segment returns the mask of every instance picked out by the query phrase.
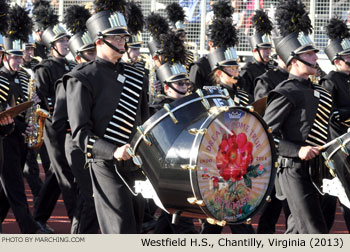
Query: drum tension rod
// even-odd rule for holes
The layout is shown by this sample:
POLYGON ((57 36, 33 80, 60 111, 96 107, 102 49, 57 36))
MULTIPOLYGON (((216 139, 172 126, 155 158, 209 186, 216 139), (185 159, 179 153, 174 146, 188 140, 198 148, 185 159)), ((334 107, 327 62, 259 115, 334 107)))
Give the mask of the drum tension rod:
POLYGON ((338 136, 337 141, 341 147, 342 152, 347 156, 349 156, 349 152, 348 151, 345 147, 346 147, 346 144, 344 144, 342 139, 339 137, 338 136))
POLYGON ((178 121, 175 116, 171 110, 170 105, 166 103, 167 104, 164 104, 163 108, 168 112, 170 117, 174 123, 175 124, 179 123, 178 122, 178 121))
POLYGON ((144 132, 144 130, 142 126, 137 126, 137 130, 141 135, 143 139, 148 146, 151 146, 152 144, 151 140, 148 138, 144 132))
POLYGON ((229 110, 229 106, 224 106, 220 107, 214 106, 215 107, 211 107, 209 110, 209 114, 211 114, 215 115, 219 114, 223 112, 227 112, 229 110))
POLYGON ((192 128, 188 130, 188 134, 189 133, 193 135, 197 135, 198 133, 203 135, 206 134, 207 130, 206 128, 199 129, 195 128, 192 128))
POLYGON ((210 109, 210 105, 207 99, 203 97, 205 96, 204 95, 201 89, 197 89, 196 92, 198 95, 202 100, 202 102, 201 100, 203 106, 208 110, 210 109))
POLYGON ((220 221, 212 218, 208 218, 206 219, 209 224, 214 225, 222 226, 222 227, 226 225, 227 224, 225 220, 220 221))
POLYGON ((334 166, 334 162, 331 158, 330 160, 329 157, 327 153, 325 152, 323 152, 322 155, 324 157, 325 161, 326 162, 324 162, 327 167, 328 167, 329 171, 333 177, 335 177, 335 173, 334 172, 335 168, 334 166))
POLYGON ((187 198, 188 203, 192 204, 190 205, 195 205, 195 204, 201 207, 205 206, 205 204, 203 200, 198 200, 197 198, 193 197, 189 198, 187 198))
POLYGON ((181 167, 181 168, 185 170, 196 170, 197 169, 197 165, 184 164, 179 166, 181 167))
POLYGON ((232 98, 231 98, 229 93, 227 89, 225 89, 227 88, 223 89, 223 93, 226 97, 229 107, 234 107, 235 105, 235 104, 232 98))

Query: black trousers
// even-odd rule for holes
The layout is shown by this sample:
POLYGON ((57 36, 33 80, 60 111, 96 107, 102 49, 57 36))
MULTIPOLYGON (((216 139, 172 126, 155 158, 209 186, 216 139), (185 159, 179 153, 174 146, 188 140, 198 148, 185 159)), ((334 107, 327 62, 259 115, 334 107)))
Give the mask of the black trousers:
POLYGON ((177 224, 172 224, 172 215, 169 214, 163 211, 162 210, 161 214, 158 219, 157 222, 155 229, 153 233, 156 234, 194 234, 198 233, 195 228, 192 218, 184 217, 180 216, 177 224))
POLYGON ((45 222, 50 218, 60 194, 61 192, 66 209, 68 216, 72 221, 76 206, 76 198, 77 192, 76 185, 74 181, 74 177, 67 161, 65 154, 65 144, 66 132, 65 130, 57 131, 53 129, 49 120, 46 120, 44 135, 44 139, 45 143, 51 163, 48 175, 41 190, 37 203, 35 206, 34 214, 35 220, 45 222))
POLYGON ((320 233, 321 234, 328 233, 328 229, 321 205, 321 196, 317 191, 311 181, 309 171, 309 166, 312 165, 316 166, 318 163, 316 159, 311 162, 302 161, 299 159, 294 159, 290 166, 282 168, 278 171, 277 176, 283 193, 286 197, 291 213, 288 219, 288 228, 287 233, 312 234, 320 233))
POLYGON ((74 216, 74 226, 72 223, 71 233, 78 234, 98 234, 99 226, 97 218, 93 196, 92 184, 90 175, 88 167, 85 167, 86 160, 85 155, 80 149, 73 144, 71 135, 66 133, 66 139, 65 146, 67 161, 70 166, 76 181, 78 190, 76 210, 74 216))
POLYGON ((7 136, 4 140, 4 164, 1 175, 1 181, 2 187, 0 190, 0 213, 1 223, 6 217, 10 206, 22 233, 34 233, 39 229, 30 212, 25 192, 23 177, 23 169, 27 152, 27 148, 24 142, 24 138, 19 131, 15 130, 11 135, 7 136))
MULTIPOLYGON (((144 205, 144 201, 141 195, 135 196, 132 194, 115 171, 113 162, 109 161, 96 161, 90 164, 90 170, 92 179, 94 198, 99 225, 102 233, 107 234, 133 234, 140 233, 143 221, 144 205)), ((133 189, 135 177, 135 172, 128 172, 123 174, 130 187, 133 189)))

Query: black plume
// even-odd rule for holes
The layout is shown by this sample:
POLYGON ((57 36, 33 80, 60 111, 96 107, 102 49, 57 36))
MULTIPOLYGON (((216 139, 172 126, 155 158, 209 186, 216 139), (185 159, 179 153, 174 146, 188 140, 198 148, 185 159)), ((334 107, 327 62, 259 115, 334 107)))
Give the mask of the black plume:
POLYGON ((145 21, 147 30, 151 33, 152 37, 156 40, 158 40, 160 39, 160 35, 163 34, 168 33, 169 29, 169 25, 165 18, 158 14, 151 12, 151 14, 150 15, 146 17, 145 21))
POLYGON ((220 0, 216 2, 215 2, 212 7, 213 8, 214 18, 232 18, 233 12, 234 14, 234 9, 231 4, 231 3, 225 0, 220 0))
POLYGON ((252 23, 256 30, 258 32, 262 34, 267 34, 271 35, 271 32, 273 28, 273 25, 268 16, 266 12, 262 10, 257 10, 255 14, 252 18, 252 23))
POLYGON ((174 32, 168 32, 170 33, 160 35, 161 51, 161 53, 164 58, 164 62, 178 63, 185 64, 185 62, 186 56, 185 58, 186 51, 184 43, 184 41, 180 39, 181 34, 177 34, 174 32))
POLYGON ((44 30, 49 27, 52 26, 56 25, 59 21, 58 20, 58 14, 57 16, 54 12, 54 9, 50 8, 48 8, 42 5, 37 8, 35 14, 33 12, 33 16, 36 23, 38 27, 44 30))
POLYGON ((80 32, 84 32, 86 29, 86 22, 91 16, 89 10, 82 6, 78 5, 73 5, 66 9, 66 12, 64 16, 63 23, 67 25, 66 26, 70 32, 74 34, 80 32))
POLYGON ((137 33, 142 31, 145 23, 143 14, 140 5, 132 1, 127 4, 126 13, 126 18, 128 29, 128 31, 132 34, 136 35, 137 33))
POLYGON ((278 5, 276 9, 276 20, 279 27, 280 32, 283 37, 291 33, 296 32, 302 32, 307 35, 312 33, 312 28, 311 21, 305 9, 305 5, 299 0, 281 0, 278 5))
POLYGON ((350 34, 349 29, 344 21, 338 18, 333 18, 331 19, 330 19, 329 23, 326 27, 326 33, 329 38, 329 39, 333 40, 337 39, 341 39, 350 38, 350 34))
POLYGON ((178 21, 184 22, 185 20, 185 13, 183 9, 178 3, 174 2, 174 3, 169 4, 165 9, 167 13, 167 15, 169 19, 172 23, 176 23, 178 21))
POLYGON ((95 7, 95 11, 98 12, 105 11, 116 12, 116 11, 120 12, 124 14, 126 2, 123 0, 95 0, 94 3, 95 7))
POLYGON ((8 29, 8 16, 9 6, 7 1, 5 0, 1 0, 0 3, 0 33, 5 35, 8 29))
POLYGON ((29 35, 31 35, 33 27, 33 23, 31 18, 29 16, 29 12, 27 11, 23 8, 17 5, 13 6, 15 7, 10 8, 9 13, 9 24, 8 31, 7 35, 13 39, 13 40, 17 40, 18 39, 24 42, 28 42, 29 35))
POLYGON ((33 9, 35 9, 39 7, 40 6, 44 6, 48 8, 50 7, 50 2, 47 0, 35 0, 33 3, 33 9))
POLYGON ((235 27, 232 23, 232 19, 228 18, 222 18, 220 19, 214 19, 212 23, 209 25, 210 33, 210 41, 212 41, 214 47, 233 47, 237 45, 238 43, 238 35, 237 31, 235 27))

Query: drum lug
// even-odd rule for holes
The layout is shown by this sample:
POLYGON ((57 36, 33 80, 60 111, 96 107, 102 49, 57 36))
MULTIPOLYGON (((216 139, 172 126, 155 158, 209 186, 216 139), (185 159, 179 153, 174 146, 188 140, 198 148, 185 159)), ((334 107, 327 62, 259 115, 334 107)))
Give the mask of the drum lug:
POLYGON ((202 100, 202 102, 201 100, 203 106, 208 110, 210 109, 210 105, 207 99, 204 98, 204 95, 201 89, 197 89, 196 92, 198 95, 202 100))
POLYGON ((190 203, 192 205, 197 205, 201 207, 205 206, 205 204, 203 200, 198 200, 197 198, 193 197, 189 198, 187 198, 188 203, 190 203))
POLYGON ((197 169, 197 165, 183 164, 185 165, 180 165, 181 168, 187 170, 196 170, 197 169))
POLYGON ((207 130, 206 128, 199 129, 195 128, 190 128, 192 129, 188 130, 188 134, 189 133, 193 135, 196 135, 198 133, 203 135, 206 134, 207 130))
POLYGON ((268 129, 268 133, 272 134, 272 128, 269 127, 268 129))
POLYGON ((333 177, 335 177, 335 173, 334 172, 335 168, 334 165, 334 161, 330 159, 329 158, 328 154, 325 152, 323 152, 322 155, 324 157, 325 161, 326 162, 324 162, 327 167, 328 167, 329 171, 333 177))
POLYGON ((247 106, 245 107, 249 109, 249 112, 254 112, 255 111, 253 106, 247 106))
POLYGON ((134 150, 130 147, 126 149, 127 152, 131 157, 134 164, 135 165, 140 168, 141 168, 143 163, 142 164, 142 160, 140 156, 135 154, 134 150))
POLYGON ((178 121, 171 110, 170 105, 166 103, 166 105, 165 103, 163 107, 169 114, 169 115, 174 123, 175 124, 179 123, 178 122, 178 121))
POLYGON ((245 224, 250 225, 252 220, 253 219, 249 218, 245 221, 245 224))
POLYGON ((206 219, 209 224, 214 225, 222 226, 222 227, 226 225, 227 224, 225 220, 220 221, 212 218, 208 218, 206 219))
POLYGON ((235 104, 232 98, 231 98, 229 93, 227 89, 225 89, 227 88, 223 89, 223 93, 226 97, 229 107, 234 107, 235 105, 235 104))
POLYGON ((275 168, 278 168, 279 166, 279 164, 276 160, 275 164, 275 168))
POLYGON ((271 201, 271 196, 269 194, 266 198, 266 202, 270 203, 271 201))
POLYGON ((348 151, 345 147, 345 143, 344 145, 343 142, 341 138, 339 137, 338 136, 337 141, 341 147, 342 152, 346 155, 349 156, 349 152, 348 151))
POLYGON ((224 106, 220 107, 214 106, 215 107, 211 107, 209 110, 209 113, 212 114, 219 114, 223 112, 227 112, 229 109, 229 107, 228 106, 224 106))
POLYGON ((137 129, 138 131, 141 135, 143 139, 148 146, 151 146, 152 144, 152 143, 149 139, 144 133, 144 130, 142 126, 137 126, 137 129))

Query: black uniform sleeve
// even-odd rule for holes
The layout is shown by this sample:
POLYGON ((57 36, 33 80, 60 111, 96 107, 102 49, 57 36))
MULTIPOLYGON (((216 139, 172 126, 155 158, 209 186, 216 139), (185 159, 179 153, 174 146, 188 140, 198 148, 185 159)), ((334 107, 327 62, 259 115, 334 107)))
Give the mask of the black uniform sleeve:
POLYGON ((191 66, 189 74, 189 77, 191 82, 195 84, 195 87, 201 89, 203 87, 205 80, 201 71, 201 69, 199 65, 195 63, 191 66))
POLYGON ((64 130, 66 130, 67 124, 67 107, 66 94, 62 81, 62 79, 59 79, 56 83, 56 91, 55 106, 52 117, 52 127, 57 130, 59 131, 64 130))
POLYGON ((44 99, 43 100, 40 105, 41 107, 46 109, 48 111, 52 112, 53 108, 53 101, 49 94, 49 86, 51 82, 51 78, 49 70, 45 67, 41 66, 38 66, 35 70, 35 84, 40 93, 40 97, 44 99))
POLYGON ((70 78, 63 80, 66 82, 67 102, 67 106, 68 116, 72 132, 73 141, 86 154, 88 159, 93 159, 112 160, 114 152, 117 147, 114 145, 96 136, 93 132, 93 125, 91 119, 91 115, 92 107, 94 103, 92 93, 87 86, 83 85, 78 79, 70 77, 70 78))
POLYGON ((294 107, 292 103, 288 99, 287 97, 280 94, 276 92, 271 92, 268 97, 268 104, 265 112, 264 119, 267 124, 272 130, 272 134, 274 138, 277 148, 279 155, 286 157, 298 157, 299 149, 300 151, 301 146, 292 142, 282 139, 282 129, 287 118, 288 118, 290 111, 292 111, 294 107))
POLYGON ((257 77, 255 81, 254 98, 256 100, 258 100, 266 96, 270 90, 268 83, 265 82, 263 78, 257 77))
POLYGON ((0 135, 1 137, 9 135, 14 129, 14 125, 12 122, 12 124, 1 126, 0 124, 0 135))
POLYGON ((333 95, 335 91, 335 87, 336 88, 334 83, 332 83, 334 82, 328 79, 322 79, 321 82, 322 87, 329 91, 332 95, 333 95))

